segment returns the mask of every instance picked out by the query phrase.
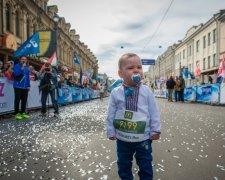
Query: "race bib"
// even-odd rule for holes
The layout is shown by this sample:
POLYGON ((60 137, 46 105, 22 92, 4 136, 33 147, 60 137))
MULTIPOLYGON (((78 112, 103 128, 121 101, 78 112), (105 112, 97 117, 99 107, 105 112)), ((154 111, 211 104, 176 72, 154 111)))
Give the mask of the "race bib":
POLYGON ((144 134, 147 122, 147 118, 145 114, 139 112, 129 111, 125 110, 127 111, 117 111, 115 119, 113 123, 114 127, 116 130, 116 137, 121 140, 128 142, 137 142, 145 140, 144 138, 144 134))

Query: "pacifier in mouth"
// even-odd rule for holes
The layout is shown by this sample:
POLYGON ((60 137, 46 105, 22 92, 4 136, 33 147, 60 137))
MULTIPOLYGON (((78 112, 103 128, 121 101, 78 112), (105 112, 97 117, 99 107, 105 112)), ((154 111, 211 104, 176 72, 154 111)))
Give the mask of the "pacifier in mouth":
POLYGON ((134 74, 134 76, 133 74, 131 78, 133 82, 137 84, 138 83, 141 81, 141 77, 140 74, 134 74))

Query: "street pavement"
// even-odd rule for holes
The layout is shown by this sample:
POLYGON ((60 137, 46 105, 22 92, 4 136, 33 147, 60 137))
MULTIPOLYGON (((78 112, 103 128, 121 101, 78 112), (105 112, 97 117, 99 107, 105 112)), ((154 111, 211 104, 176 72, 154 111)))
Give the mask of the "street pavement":
MULTIPOLYGON (((108 100, 108 98, 104 98, 103 102, 98 99, 60 107, 60 114, 61 118, 56 118, 52 117, 52 108, 50 111, 50 117, 40 117, 40 111, 30 112, 31 118, 26 120, 20 121, 16 120, 11 116, 0 121, 0 179, 9 180, 53 179, 82 180, 114 180, 118 179, 117 171, 115 145, 115 141, 107 140, 105 134, 105 122, 108 100)), ((225 118, 224 107, 195 103, 181 103, 169 102, 164 99, 157 99, 161 115, 162 129, 161 139, 153 142, 153 157, 154 179, 157 180, 225 180, 225 118)), ((133 170, 135 180, 138 179, 138 168, 134 161, 133 170)))

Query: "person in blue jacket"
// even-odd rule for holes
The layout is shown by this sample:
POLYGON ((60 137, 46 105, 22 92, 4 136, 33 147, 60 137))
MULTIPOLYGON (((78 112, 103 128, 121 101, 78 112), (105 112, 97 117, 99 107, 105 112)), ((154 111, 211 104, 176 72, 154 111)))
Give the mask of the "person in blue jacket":
POLYGON ((30 116, 26 114, 26 106, 28 97, 28 93, 30 89, 30 84, 29 69, 27 65, 27 57, 23 56, 21 57, 20 58, 20 62, 14 66, 13 76, 14 80, 13 86, 14 88, 15 98, 14 102, 15 114, 16 119, 21 120, 25 118, 29 118, 30 116), (20 102, 21 104, 21 110, 20 107, 20 102))

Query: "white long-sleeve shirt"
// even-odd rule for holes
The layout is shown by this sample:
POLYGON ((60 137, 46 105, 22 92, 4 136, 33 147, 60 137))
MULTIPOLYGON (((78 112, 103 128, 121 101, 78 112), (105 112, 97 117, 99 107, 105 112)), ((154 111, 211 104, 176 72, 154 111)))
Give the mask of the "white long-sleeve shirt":
MULTIPOLYGON (((160 133, 161 124, 160 123, 160 116, 158 108, 153 94, 149 87, 146 86, 141 84, 139 88, 138 98, 137 107, 137 112, 140 112, 146 115, 147 115, 147 122, 148 120, 147 126, 144 133, 144 140, 149 139, 149 137, 153 134, 160 133)), ((126 110, 126 102, 125 97, 124 86, 120 86, 116 88, 111 92, 111 93, 109 101, 108 108, 106 123, 107 135, 108 138, 112 137, 116 137, 116 131, 113 125, 113 121, 115 120, 116 113, 117 111, 126 110)))

